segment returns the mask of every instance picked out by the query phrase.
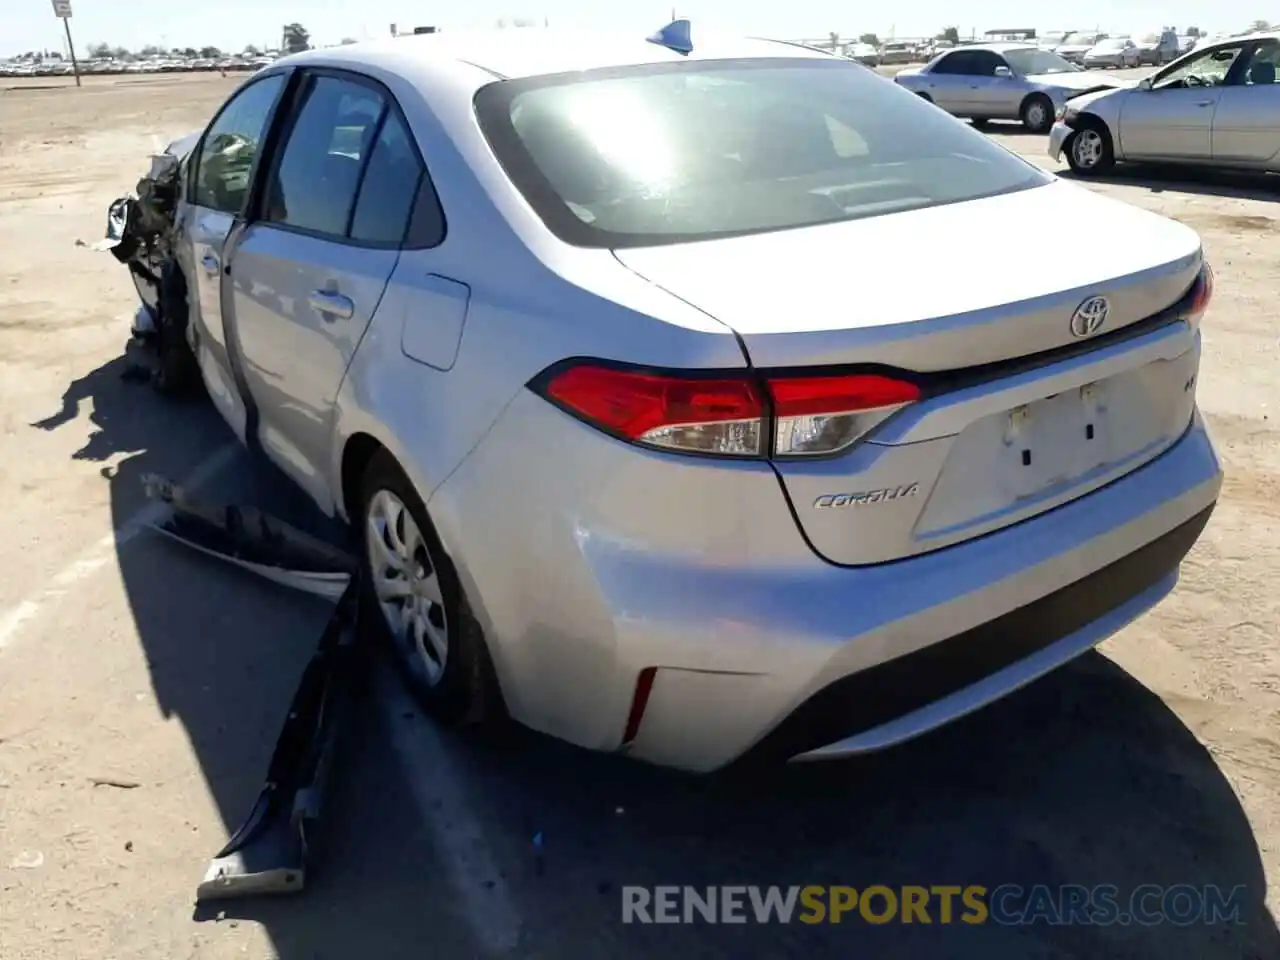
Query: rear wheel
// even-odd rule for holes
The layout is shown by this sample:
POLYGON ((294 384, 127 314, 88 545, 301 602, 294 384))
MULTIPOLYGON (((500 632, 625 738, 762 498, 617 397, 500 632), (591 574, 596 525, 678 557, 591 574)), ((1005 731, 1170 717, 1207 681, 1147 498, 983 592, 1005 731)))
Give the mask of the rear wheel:
POLYGON ((920 92, 916 95, 927 102, 932 103, 934 102, 932 98, 928 93, 920 92))
POLYGON ((1054 108, 1049 98, 1043 95, 1036 94, 1029 97, 1024 101, 1020 114, 1021 120, 1025 128, 1030 132, 1036 134, 1047 133, 1052 126, 1054 118, 1054 108))
POLYGON ((1114 154, 1110 135, 1100 122, 1093 121, 1084 121, 1068 138, 1064 145, 1067 161, 1072 172, 1080 176, 1094 176, 1106 171, 1114 165, 1114 154))
POLYGON ((394 459, 385 451, 378 451, 371 460, 362 479, 358 534, 361 548, 361 620, 391 654, 407 687, 426 710, 442 721, 455 724, 478 724, 500 714, 496 683, 480 628, 472 615, 460 582, 416 491, 394 459))
POLYGON ((970 122, 973 127, 980 130, 986 130, 989 126, 989 121, 987 118, 979 117, 973 117, 970 122))

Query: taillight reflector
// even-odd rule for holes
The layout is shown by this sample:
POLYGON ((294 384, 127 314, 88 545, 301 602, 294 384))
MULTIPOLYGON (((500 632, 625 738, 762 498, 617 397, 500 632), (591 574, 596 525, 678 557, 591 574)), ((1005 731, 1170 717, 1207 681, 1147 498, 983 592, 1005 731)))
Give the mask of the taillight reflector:
POLYGON ((1200 273, 1187 298, 1185 310, 1185 315, 1192 324, 1198 324, 1207 308, 1212 298, 1214 290, 1214 274, 1210 265, 1206 261, 1202 266, 1200 273))
POLYGON ((850 445, 897 409, 920 398, 920 389, 911 382, 882 374, 845 374, 757 377, 745 372, 727 375, 703 376, 630 369, 581 360, 535 380, 536 391, 585 422, 625 440, 672 450, 739 457, 804 456, 833 453, 850 445))

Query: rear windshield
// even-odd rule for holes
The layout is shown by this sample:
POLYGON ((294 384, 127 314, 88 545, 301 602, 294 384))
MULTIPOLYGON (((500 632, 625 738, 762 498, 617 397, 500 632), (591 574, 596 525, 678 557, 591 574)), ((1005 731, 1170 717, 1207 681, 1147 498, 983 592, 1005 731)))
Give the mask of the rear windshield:
POLYGON ((615 248, 658 245, 816 225, 977 199, 1037 186, 1053 179, 907 90, 847 60, 781 58, 651 65, 497 82, 480 89, 475 104, 479 123, 505 171, 550 229, 565 242, 580 246, 615 248))

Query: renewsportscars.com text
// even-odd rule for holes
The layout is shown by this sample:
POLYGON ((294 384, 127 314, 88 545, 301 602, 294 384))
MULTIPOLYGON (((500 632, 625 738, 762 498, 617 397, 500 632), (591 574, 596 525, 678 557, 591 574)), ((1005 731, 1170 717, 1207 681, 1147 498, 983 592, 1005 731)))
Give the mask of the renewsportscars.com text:
POLYGON ((837 923, 994 924, 1105 925, 1176 925, 1241 923, 1246 890, 1242 885, 1227 890, 1211 885, 1142 885, 1125 892, 1112 885, 1044 885, 1024 886, 1009 884, 989 888, 981 885, 825 886, 622 886, 622 919, 624 923, 707 924, 837 923))

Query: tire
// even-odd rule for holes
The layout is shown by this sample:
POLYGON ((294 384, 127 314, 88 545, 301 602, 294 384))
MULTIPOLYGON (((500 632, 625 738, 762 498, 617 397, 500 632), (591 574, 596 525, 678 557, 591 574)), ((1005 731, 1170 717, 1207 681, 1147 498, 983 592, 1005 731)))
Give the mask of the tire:
POLYGON ((1099 120, 1084 120, 1067 139, 1063 145, 1069 167, 1074 174, 1083 177, 1095 176, 1105 172, 1115 165, 1112 140, 1106 128, 1099 120))
POLYGON ((989 127, 989 121, 987 118, 975 117, 970 120, 971 124, 975 129, 984 130, 989 127))
POLYGON ((917 95, 919 97, 923 100, 929 103, 934 103, 933 99, 928 93, 922 92, 918 92, 917 95))
POLYGON ((196 393, 201 383, 199 368, 186 337, 189 314, 188 289, 185 277, 177 265, 171 261, 164 266, 160 277, 155 357, 150 376, 151 386, 161 395, 172 398, 188 397, 196 393))
POLYGON ((483 634, 471 611, 453 565, 445 553, 419 495, 392 456, 381 449, 372 458, 362 477, 355 533, 361 559, 360 620, 369 637, 389 652, 407 689, 428 713, 445 724, 460 726, 486 725, 502 716, 501 699, 483 634), (414 566, 421 577, 387 578, 388 558, 403 557, 415 539, 414 566), (415 579, 411 594, 401 602, 387 602, 387 581, 415 579), (392 628, 392 617, 415 602, 419 613, 410 619, 420 627, 403 631, 392 628), (386 552, 379 552, 374 542, 381 537, 386 552))
POLYGON ((1054 108, 1052 102, 1048 97, 1041 94, 1033 94, 1023 102, 1020 112, 1020 118, 1023 125, 1031 134, 1044 134, 1048 132, 1054 123, 1054 108))

